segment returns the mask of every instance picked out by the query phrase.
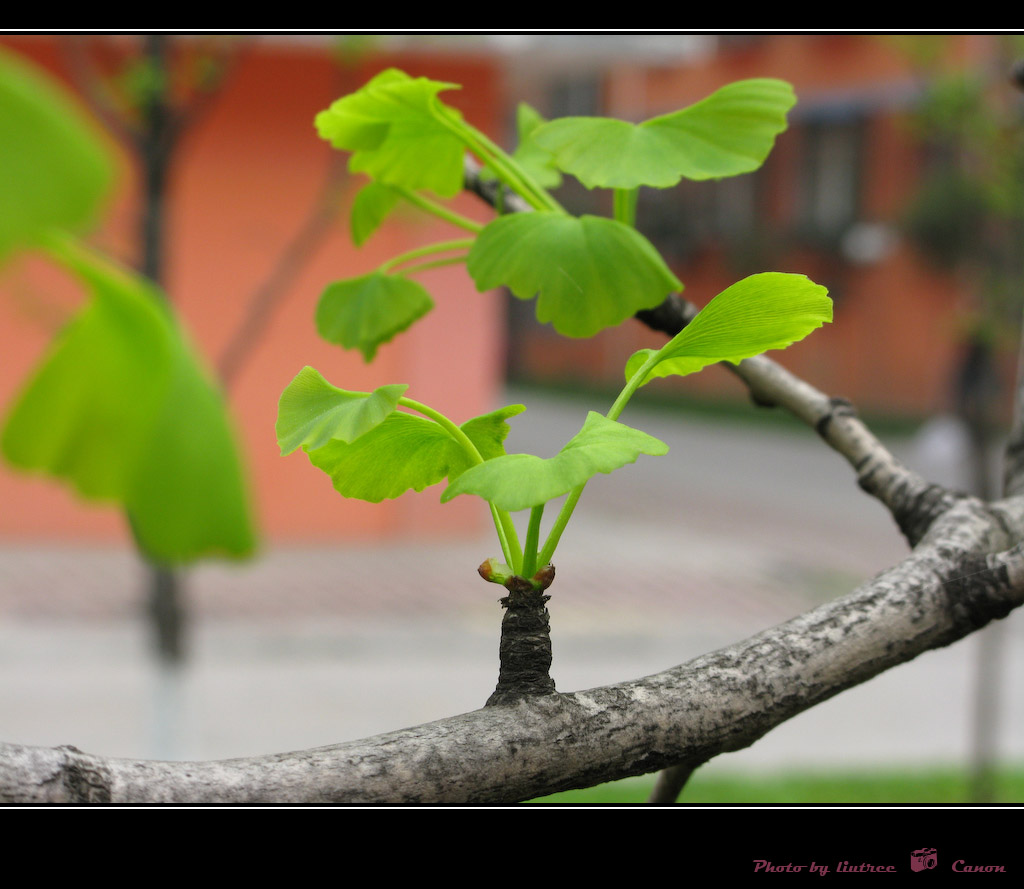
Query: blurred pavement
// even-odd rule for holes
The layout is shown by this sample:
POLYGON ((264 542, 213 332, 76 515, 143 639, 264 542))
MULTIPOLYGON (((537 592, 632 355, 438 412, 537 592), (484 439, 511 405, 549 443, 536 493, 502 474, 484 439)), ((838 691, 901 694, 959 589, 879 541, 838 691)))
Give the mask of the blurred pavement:
MULTIPOLYGON (((160 677, 152 664, 140 612, 141 565, 126 551, 0 545, 0 740, 46 746, 68 743, 97 754, 145 758, 208 759, 287 751, 356 739, 481 707, 496 683, 500 589, 482 583, 474 568, 498 548, 489 536, 474 541, 270 550, 252 566, 206 565, 188 572, 188 596, 193 615, 190 662, 177 678, 160 677), (411 584, 411 567, 426 580, 411 584)), ((631 407, 621 419, 667 441, 672 452, 595 479, 587 489, 555 557, 559 577, 552 588, 553 674, 560 691, 574 691, 656 672, 761 630, 848 591, 903 556, 906 548, 886 512, 856 487, 849 467, 807 430, 679 417, 631 407)), ((748 750, 717 758, 715 766, 741 769, 876 764, 920 766, 960 763, 970 747, 968 717, 978 651, 989 632, 927 655, 849 691, 778 728, 748 750)), ((531 409, 513 421, 507 449, 551 456, 583 424, 583 402, 511 391, 502 403, 527 402, 531 409)), ((1004 759, 1024 759, 1024 697, 1010 689, 1024 678, 1024 622, 1018 613, 1004 622, 1007 640, 999 747, 1004 759)), ((899 440, 891 445, 912 466, 919 448, 899 440)))

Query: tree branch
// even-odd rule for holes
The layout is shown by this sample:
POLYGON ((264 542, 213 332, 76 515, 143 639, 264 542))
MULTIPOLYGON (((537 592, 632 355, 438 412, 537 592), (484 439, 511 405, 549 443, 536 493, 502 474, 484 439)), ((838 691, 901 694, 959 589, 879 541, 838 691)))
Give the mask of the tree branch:
POLYGON ((743 749, 789 718, 928 650, 951 644, 1024 603, 1024 496, 989 506, 972 497, 959 501, 937 519, 911 556, 849 595, 739 643, 646 678, 571 694, 542 695, 367 739, 295 753, 204 763, 172 763, 103 759, 66 747, 46 749, 0 744, 0 802, 240 803, 507 803, 668 768, 691 769, 721 753, 743 749))
POLYGON ((647 801, 648 804, 657 805, 670 805, 676 803, 680 794, 696 769, 697 765, 684 764, 670 767, 659 772, 653 789, 647 801))
POLYGON ((927 481, 901 464, 859 418, 853 405, 844 399, 829 397, 762 354, 727 367, 744 381, 758 404, 781 407, 815 430, 822 439, 845 458, 855 471, 859 486, 887 507, 912 547, 919 542, 934 520, 966 496, 927 481))
POLYGON ((266 331, 276 309, 292 283, 321 245, 337 220, 342 199, 347 186, 347 168, 343 156, 338 152, 332 152, 325 175, 325 180, 318 192, 316 201, 299 229, 277 259, 273 268, 250 298, 243 317, 220 356, 218 363, 218 374, 225 391, 231 388, 245 361, 257 346, 266 331))
POLYGON ((1014 416, 1004 454, 1003 494, 1010 496, 1024 492, 1024 330, 1022 330, 1018 360, 1014 405, 1014 416))
POLYGON ((99 66, 88 51, 87 38, 80 36, 67 36, 59 43, 73 80, 86 103, 112 134, 124 144, 137 146, 141 129, 129 120, 118 106, 99 66))
MULTIPOLYGON (((49 750, 0 743, 0 802, 445 803, 510 802, 669 768, 662 784, 665 795, 688 772, 721 753, 743 749, 789 718, 924 652, 953 643, 1024 603, 1024 493, 990 503, 927 484, 898 464, 842 400, 830 399, 761 355, 735 366, 758 402, 784 407, 810 426, 855 467, 860 484, 890 507, 914 547, 909 557, 846 596, 736 644, 646 678, 571 694, 539 694, 424 725, 366 739, 302 752, 207 763, 170 763, 103 759, 67 746, 49 750)), ((685 317, 691 308, 673 297, 650 314, 660 330, 685 317)))

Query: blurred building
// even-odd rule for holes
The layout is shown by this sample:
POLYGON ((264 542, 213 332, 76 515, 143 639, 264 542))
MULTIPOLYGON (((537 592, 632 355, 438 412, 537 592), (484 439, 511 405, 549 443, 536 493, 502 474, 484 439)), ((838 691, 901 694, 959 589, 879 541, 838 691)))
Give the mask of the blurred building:
MULTIPOLYGON (((331 151, 313 132, 313 115, 387 66, 464 86, 443 96, 478 127, 509 145, 517 101, 526 100, 546 116, 605 114, 636 121, 679 109, 738 79, 773 76, 793 83, 799 101, 765 166, 755 174, 665 190, 642 189, 637 226, 652 240, 685 283, 687 296, 699 306, 743 275, 772 270, 804 273, 828 288, 835 301, 835 322, 781 355, 782 362, 830 394, 848 396, 864 410, 920 416, 948 408, 960 349, 960 313, 972 297, 960 280, 927 264, 900 234, 899 221, 921 172, 924 150, 906 122, 923 86, 904 48, 885 38, 865 35, 509 34, 505 35, 380 37, 362 48, 326 37, 246 37, 236 65, 180 143, 168 211, 168 291, 211 364, 223 353, 327 182, 331 151)), ((664 340, 633 321, 588 340, 565 340, 533 319, 533 303, 479 294, 459 266, 432 270, 422 280, 439 299, 431 315, 381 349, 373 365, 316 337, 314 307, 327 282, 369 271, 396 252, 451 235, 424 218, 406 214, 357 250, 348 238, 342 209, 337 227, 302 266, 249 351, 230 393, 253 473, 260 524, 271 538, 311 542, 356 537, 473 532, 487 517, 466 497, 441 507, 430 492, 376 505, 341 499, 300 454, 280 458, 273 433, 278 395, 301 366, 312 364, 336 385, 363 390, 390 382, 415 382, 415 395, 461 421, 494 407, 504 372, 521 380, 620 384, 626 356, 664 340)), ((55 331, 80 302, 80 295, 46 271, 20 266, 0 278, 0 406, 8 404, 55 331)), ((125 539, 121 515, 81 504, 50 480, 25 478, 0 465, 0 537, 18 540, 58 535, 86 540, 125 539)), ((122 149, 123 186, 98 241, 128 262, 137 258, 137 173, 122 149)), ((75 90, 82 90, 67 50, 69 37, 0 35, 0 43, 39 62, 75 90)), ((725 370, 714 366, 695 376, 656 384, 707 399, 745 399, 745 392, 725 370)), ((995 59, 994 37, 978 35, 950 40, 949 64, 986 67, 995 59)), ((571 180, 557 195, 576 212, 611 213, 611 194, 589 192, 571 180)), ((102 53, 132 37, 89 37, 92 52, 102 53)), ((490 214, 479 202, 463 196, 459 210, 482 221, 490 214)))

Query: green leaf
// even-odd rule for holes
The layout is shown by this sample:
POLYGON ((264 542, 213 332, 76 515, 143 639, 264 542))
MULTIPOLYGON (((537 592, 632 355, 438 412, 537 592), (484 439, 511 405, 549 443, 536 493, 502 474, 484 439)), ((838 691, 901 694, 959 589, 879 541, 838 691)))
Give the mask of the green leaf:
POLYGON ((353 202, 350 215, 350 229, 353 242, 357 246, 361 246, 380 225, 401 198, 400 194, 388 186, 380 183, 370 182, 358 192, 353 202))
POLYGON ((443 197, 452 197, 462 189, 464 144, 450 125, 461 121, 461 113, 438 101, 438 93, 451 89, 459 89, 458 85, 430 80, 422 77, 414 79, 398 69, 389 69, 375 77, 358 91, 336 101, 315 117, 319 135, 337 148, 353 152, 348 167, 353 172, 365 172, 382 183, 403 186, 412 190, 429 189, 443 197))
POLYGON ((2 447, 4 456, 15 467, 43 472, 66 480, 82 497, 124 501, 161 408, 161 399, 169 387, 174 357, 172 328, 146 283, 107 273, 84 264, 73 269, 92 290, 92 301, 59 333, 11 409, 3 430, 2 447))
POLYGON ((480 292, 505 285, 519 298, 528 299, 539 293, 535 314, 540 322, 552 322, 557 332, 570 337, 588 337, 607 327, 617 325, 637 311, 659 305, 669 293, 683 289, 680 281, 673 275, 652 245, 633 229, 614 220, 591 216, 576 218, 551 210, 501 216, 488 224, 474 242, 466 266, 480 292))
POLYGON ((560 168, 578 178, 588 188, 600 187, 628 189, 643 185, 664 188, 677 184, 682 177, 697 180, 726 177, 753 171, 761 165, 772 148, 775 137, 786 129, 786 114, 796 101, 791 85, 782 81, 764 78, 740 81, 723 87, 705 99, 680 111, 653 118, 637 125, 615 119, 578 117, 558 119, 542 126, 532 136, 537 145, 553 153, 560 168))
MULTIPOLYGON (((330 476, 336 490, 344 496, 375 503, 396 498, 408 490, 420 491, 447 478, 455 479, 471 465, 471 459, 457 442, 439 425, 433 421, 396 411, 375 427, 350 443, 334 440, 319 448, 306 450, 311 462, 330 476)), ((505 420, 523 411, 524 406, 514 405, 469 421, 460 427, 483 455, 505 454, 502 444, 509 430, 505 420)))
POLYGON ((641 431, 609 419, 595 412, 589 412, 583 427, 553 458, 545 459, 526 454, 514 454, 495 458, 468 469, 448 486, 441 498, 444 503, 460 494, 476 494, 501 509, 511 512, 539 506, 582 485, 597 473, 609 473, 637 459, 640 454, 663 455, 668 452, 668 445, 641 431))
POLYGON ((405 383, 383 386, 370 393, 346 391, 333 386, 314 368, 307 366, 288 385, 280 398, 276 433, 282 455, 287 455, 300 446, 308 450, 316 450, 333 439, 352 442, 385 420, 397 407, 399 399, 408 387, 405 383))
POLYGON ((138 546, 157 562, 184 563, 201 556, 217 554, 238 557, 250 556, 256 545, 238 442, 221 392, 187 344, 179 336, 175 341, 172 377, 124 503, 138 546))
MULTIPOLYGON (((517 108, 517 123, 518 145, 512 156, 517 162, 533 179, 541 188, 554 189, 561 185, 562 177, 555 163, 553 155, 548 151, 539 147, 532 138, 532 133, 546 121, 538 112, 525 102, 521 102, 517 108)), ((498 177, 491 167, 485 164, 480 171, 480 178, 487 180, 494 180, 498 177)))
POLYGON ((47 75, 0 48, 0 262, 10 250, 20 246, 30 246, 41 232, 54 227, 79 231, 88 228, 94 221, 113 180, 113 164, 94 126, 71 100, 67 92, 47 75))
POLYGON ((88 285, 93 299, 59 335, 8 414, 0 440, 3 455, 15 467, 61 478, 83 497, 117 502, 128 512, 139 544, 156 561, 178 562, 213 553, 248 554, 255 546, 239 457, 221 398, 149 283, 80 248, 50 246, 61 261, 88 285))
POLYGON ((372 361, 379 346, 389 341, 431 310, 434 304, 426 290, 419 283, 398 275, 390 275, 377 271, 366 275, 332 283, 323 292, 316 311, 316 324, 318 332, 325 340, 349 349, 359 348, 366 362, 372 361))
POLYGON ((644 384, 654 378, 672 375, 688 375, 720 360, 734 363, 772 349, 781 349, 803 338, 815 329, 832 320, 832 304, 826 289, 802 275, 770 272, 751 276, 727 288, 710 301, 685 328, 660 350, 642 350, 631 356, 626 365, 626 380, 630 380, 651 356, 660 355, 660 361, 647 373, 644 384))
POLYGON ((460 427, 474 445, 484 461, 506 454, 503 444, 510 430, 506 420, 527 410, 524 405, 511 405, 469 420, 460 427))
POLYGON ((533 138, 534 132, 547 121, 538 112, 525 102, 521 102, 517 109, 517 120, 518 144, 513 157, 532 177, 537 184, 544 188, 553 189, 561 185, 562 177, 556 165, 554 156, 547 150, 539 146, 533 138))

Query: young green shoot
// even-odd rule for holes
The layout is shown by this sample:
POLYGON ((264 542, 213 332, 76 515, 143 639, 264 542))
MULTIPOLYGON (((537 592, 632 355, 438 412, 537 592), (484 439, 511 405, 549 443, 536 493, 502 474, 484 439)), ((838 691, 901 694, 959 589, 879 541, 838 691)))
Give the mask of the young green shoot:
MULTIPOLYGON (((353 238, 361 245, 401 200, 473 235, 414 249, 383 263, 374 272, 330 284, 317 307, 317 326, 324 338, 373 358, 378 347, 426 313, 433 305, 428 293, 408 275, 462 260, 478 291, 506 287, 518 299, 535 299, 537 319, 569 337, 587 337, 656 305, 684 286, 636 226, 640 186, 668 188, 682 179, 713 179, 749 172, 763 163, 795 100, 791 86, 775 79, 754 79, 731 84, 687 108, 637 124, 601 118, 569 118, 547 122, 525 104, 518 110, 519 147, 510 155, 438 98, 457 85, 416 78, 391 68, 317 116, 317 129, 337 148, 352 152, 349 169, 369 174, 373 181, 358 194, 352 213, 353 238), (466 149, 484 164, 483 174, 523 198, 534 211, 500 215, 484 226, 467 219, 424 193, 448 200, 461 190, 466 149), (546 189, 560 185, 563 173, 575 176, 587 187, 613 190, 613 218, 570 215, 546 189)), ((442 503, 465 493, 487 501, 505 562, 489 558, 479 568, 482 577, 497 583, 540 590, 552 582, 551 560, 588 480, 636 461, 641 454, 657 456, 668 452, 667 444, 618 421, 637 389, 660 376, 690 374, 715 361, 733 362, 793 343, 832 318, 826 290, 800 275, 765 273, 740 281, 714 298, 681 333, 657 350, 643 349, 626 362, 625 385, 605 416, 591 411, 579 431, 551 458, 505 453, 506 420, 525 409, 514 405, 458 425, 433 408, 404 396, 405 386, 384 386, 370 394, 334 388, 312 368, 303 369, 282 395, 277 430, 283 454, 301 447, 342 495, 376 502, 445 481, 442 503), (546 504, 565 498, 542 544, 540 531, 546 504), (529 510, 523 546, 511 514, 529 510)))

